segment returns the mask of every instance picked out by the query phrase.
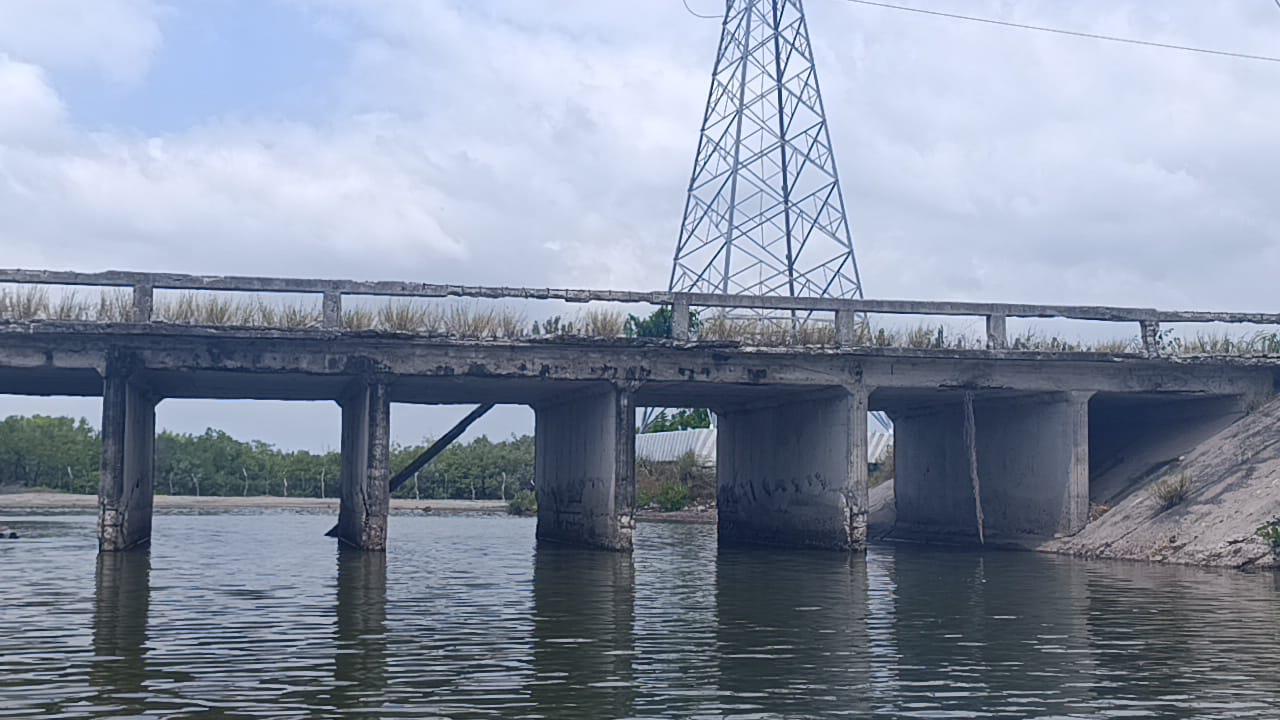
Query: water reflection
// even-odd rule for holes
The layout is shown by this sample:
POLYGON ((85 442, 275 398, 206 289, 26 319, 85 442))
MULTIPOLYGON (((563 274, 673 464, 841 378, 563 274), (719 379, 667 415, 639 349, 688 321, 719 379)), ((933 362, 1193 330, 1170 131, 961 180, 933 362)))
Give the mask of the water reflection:
POLYGON ((718 623, 716 657, 722 712, 732 715, 787 717, 838 714, 864 715, 868 710, 869 666, 867 627, 867 575, 863 556, 816 552, 782 552, 756 548, 721 549, 717 559, 715 578, 718 623))
POLYGON ((151 590, 150 586, 151 560, 149 550, 136 550, 128 552, 98 554, 97 560, 93 622, 93 642, 94 659, 90 667, 89 678, 105 705, 98 709, 118 711, 141 704, 148 676, 146 661, 151 590))
POLYGON ((528 687, 537 718, 576 718, 625 717, 631 715, 635 698, 633 676, 635 593, 635 573, 632 558, 624 554, 542 545, 536 551, 533 579, 533 658, 534 676, 528 687))
POLYGON ((1085 706, 1092 712, 1109 712, 1122 707, 1143 707, 1178 716, 1200 716, 1220 712, 1236 717, 1277 717, 1280 665, 1273 663, 1256 664, 1250 660, 1280 649, 1280 606, 1277 602, 1277 575, 1251 577, 1238 572, 1124 563, 1082 565, 1089 603, 1082 614, 1089 628, 1097 701, 1085 706), (1152 658, 1176 658, 1175 662, 1152 662, 1152 658))
POLYGON ((875 546, 864 557, 748 549, 716 550, 714 528, 644 526, 633 557, 535 545, 531 521, 399 517, 392 555, 334 554, 334 545, 312 542, 327 526, 326 518, 279 516, 161 517, 163 542, 148 552, 94 556, 93 518, 38 543, 0 547, 0 706, 2 717, 93 718, 107 716, 218 717, 831 717, 1280 717, 1280 576, 1123 563, 1089 562, 1025 553, 982 553, 913 546, 875 546))
POLYGON ((1088 607, 1084 565, 1048 557, 1008 553, 981 554, 963 551, 931 551, 893 547, 895 557, 890 579, 894 585, 893 630, 896 659, 890 708, 900 712, 968 714, 990 712, 1027 716, 1071 714, 1092 696, 1090 638, 1083 611, 1088 607))
POLYGON ((336 622, 334 632, 335 667, 334 672, 333 701, 337 708, 356 710, 380 707, 385 701, 387 670, 387 566, 385 553, 365 553, 347 548, 339 544, 337 564, 336 622))

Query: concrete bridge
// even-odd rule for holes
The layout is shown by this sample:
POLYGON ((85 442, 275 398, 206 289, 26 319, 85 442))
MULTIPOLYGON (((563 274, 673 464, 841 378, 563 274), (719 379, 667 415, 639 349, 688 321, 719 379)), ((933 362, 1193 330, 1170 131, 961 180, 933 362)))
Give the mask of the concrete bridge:
POLYGON ((386 548, 391 403, 509 403, 535 409, 538 538, 623 551, 632 547, 635 498, 634 441, 637 407, 711 407, 718 415, 718 495, 720 542, 842 549, 859 549, 867 538, 866 412, 885 410, 895 423, 898 521, 901 530, 961 537, 1043 537, 1077 532, 1089 521, 1091 484, 1123 482, 1257 407, 1276 393, 1280 358, 1166 357, 1159 344, 1160 322, 1280 323, 1280 315, 1170 312, 1147 309, 754 297, 668 293, 464 287, 415 283, 0 270, 0 283, 130 288, 132 304, 127 322, 28 320, 0 322, 0 394, 102 396, 103 403, 99 541, 102 551, 126 550, 151 539, 155 406, 165 398, 333 400, 342 407, 342 492, 337 536, 348 545, 374 551, 386 548), (673 339, 543 337, 478 340, 342 329, 342 304, 350 296, 559 300, 672 306, 673 339), (321 294, 324 322, 307 329, 187 326, 158 322, 152 317, 156 290, 321 294), (762 347, 690 339, 690 311, 701 307, 827 314, 839 330, 833 347, 762 347), (1006 350, 1005 321, 1012 317, 1058 317, 1137 324, 1144 342, 1142 352, 1112 354, 1006 350), (987 328, 987 349, 958 350, 858 347, 855 323, 866 313, 983 317, 987 328))

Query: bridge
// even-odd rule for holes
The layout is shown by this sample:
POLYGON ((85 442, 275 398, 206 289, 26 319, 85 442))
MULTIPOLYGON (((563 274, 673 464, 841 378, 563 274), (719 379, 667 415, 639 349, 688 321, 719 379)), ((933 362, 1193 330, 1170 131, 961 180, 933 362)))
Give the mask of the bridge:
POLYGON ((36 318, 0 320, 0 394, 101 396, 103 453, 99 502, 99 549, 121 551, 150 541, 156 404, 167 398, 333 400, 341 406, 341 498, 337 536, 348 545, 372 551, 385 550, 389 507, 390 403, 493 403, 529 405, 536 411, 537 538, 622 551, 632 548, 635 507, 634 444, 637 407, 710 407, 719 417, 717 457, 720 542, 857 550, 867 538, 867 411, 885 411, 894 420, 898 527, 902 532, 970 538, 1033 538, 1076 533, 1089 522, 1091 485, 1127 481, 1259 406, 1278 391, 1280 356, 1169 355, 1161 340, 1162 323, 1280 323, 1280 314, 1157 311, 1150 309, 481 287, 415 283, 131 273, 0 270, 0 284, 116 288, 127 300, 127 316, 110 321, 36 318), (343 304, 369 297, 620 304, 671 307, 672 338, 587 337, 556 335, 474 338, 346 327, 343 304), (155 317, 156 292, 302 293, 320 297, 316 327, 198 326, 164 322, 155 317), (697 310, 825 315, 835 329, 830 345, 769 345, 697 338, 697 310), (1138 347, 1109 352, 1011 349, 1006 330, 1008 318, 1062 318, 1130 324, 1142 339, 1138 347), (986 329, 985 347, 965 349, 872 346, 858 331, 862 317, 876 314, 982 318, 986 329))

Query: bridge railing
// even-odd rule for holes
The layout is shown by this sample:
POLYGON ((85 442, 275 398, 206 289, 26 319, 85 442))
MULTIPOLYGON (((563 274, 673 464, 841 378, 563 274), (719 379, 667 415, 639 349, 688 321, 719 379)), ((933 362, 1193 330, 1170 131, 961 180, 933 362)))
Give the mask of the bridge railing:
POLYGON ((985 318, 988 349, 1008 348, 1007 319, 1012 318, 1053 318, 1138 324, 1144 352, 1153 358, 1161 353, 1161 323, 1218 323, 1280 325, 1280 313, 1165 311, 1150 308, 962 302, 755 296, 657 291, 621 291, 454 285, 393 281, 364 281, 243 276, 212 276, 114 271, 94 273, 0 268, 0 283, 128 288, 132 289, 132 320, 137 323, 153 322, 155 290, 215 291, 261 293, 321 294, 323 328, 341 328, 343 296, 552 300, 579 303, 598 302, 671 306, 673 313, 673 337, 679 340, 690 340, 691 313, 697 308, 834 314, 837 343, 842 347, 857 346, 859 317, 875 314, 985 318))

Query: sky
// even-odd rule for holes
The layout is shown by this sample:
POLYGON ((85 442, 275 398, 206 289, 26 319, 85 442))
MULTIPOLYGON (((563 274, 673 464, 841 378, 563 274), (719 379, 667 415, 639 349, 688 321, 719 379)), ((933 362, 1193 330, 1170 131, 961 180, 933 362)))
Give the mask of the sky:
MULTIPOLYGON (((678 0, 0 0, 0 266, 93 271, 115 269, 655 290, 666 284, 719 33, 719 22, 694 18, 678 0)), ((1280 65, 1020 31, 828 0, 807 0, 806 9, 866 296, 1274 311, 1280 250, 1279 157, 1280 65)), ((916 7, 1170 43, 1280 56, 1280 9, 1270 0, 901 0, 916 7)), ((158 412, 161 427, 195 433, 210 425, 291 448, 336 447, 338 409, 331 404, 165 401, 158 412)), ((404 443, 440 433, 467 409, 395 407, 395 438, 404 443)), ((39 412, 97 416, 98 401, 0 397, 0 415, 39 412)), ((531 412, 508 407, 478 423, 473 432, 503 437, 532 429, 531 412)), ((702 14, 722 12, 717 0, 688 0, 702 14)))

